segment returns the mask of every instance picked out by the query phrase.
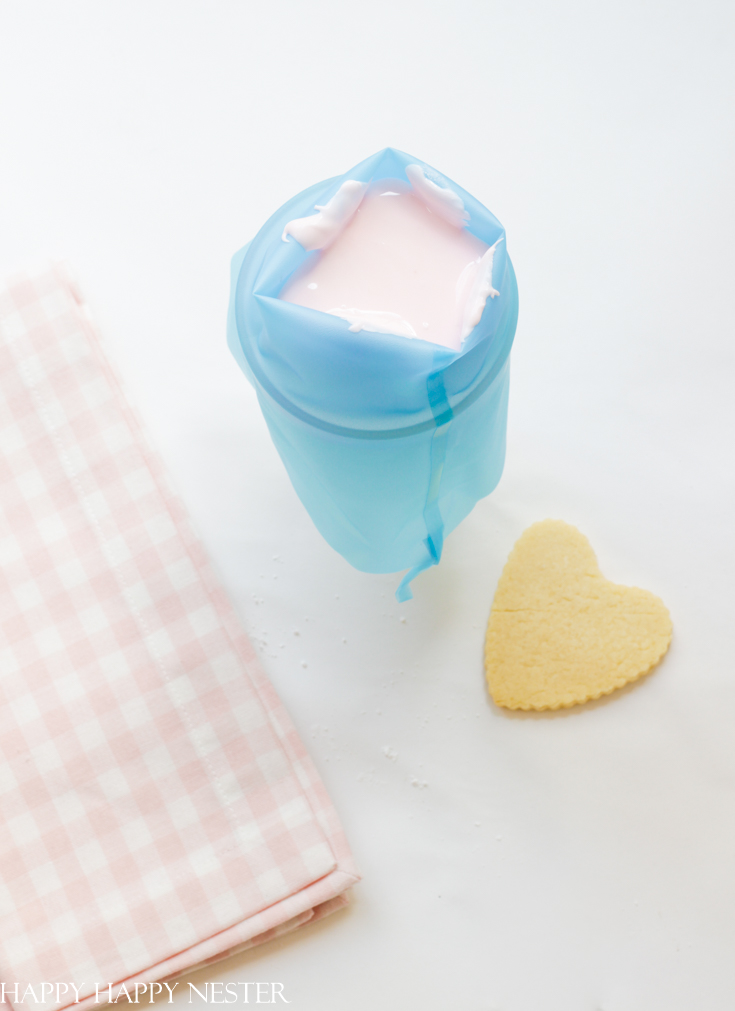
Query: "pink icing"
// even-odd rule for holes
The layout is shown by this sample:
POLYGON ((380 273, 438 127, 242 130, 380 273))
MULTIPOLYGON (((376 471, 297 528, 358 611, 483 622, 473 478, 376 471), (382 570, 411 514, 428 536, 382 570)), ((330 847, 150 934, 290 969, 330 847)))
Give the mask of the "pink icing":
POLYGON ((352 330, 399 333, 459 350, 466 325, 466 310, 478 272, 479 262, 489 247, 464 228, 451 223, 437 213, 404 182, 386 179, 370 186, 353 217, 326 249, 313 254, 281 291, 280 299, 346 318, 352 330))

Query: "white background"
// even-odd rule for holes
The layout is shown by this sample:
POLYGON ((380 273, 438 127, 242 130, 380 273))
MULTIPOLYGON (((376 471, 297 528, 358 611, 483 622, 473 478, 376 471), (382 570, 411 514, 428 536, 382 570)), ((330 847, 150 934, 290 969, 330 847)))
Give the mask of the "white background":
POLYGON ((735 873, 734 467, 735 291, 733 6, 728 0, 691 2, 327 2, 0 0, 0 273, 51 257, 69 260, 106 336, 107 344, 275 684, 307 742, 337 806, 364 877, 348 910, 275 944, 199 973, 192 980, 280 980, 294 1011, 730 1011, 735 1005, 735 873), (512 361, 508 459, 503 481, 448 540, 441 565, 416 579, 414 601, 399 607, 392 596, 399 577, 360 575, 322 541, 289 484, 248 385, 224 347, 229 258, 288 197, 389 144, 422 158, 475 194, 504 223, 519 282, 522 309, 512 361), (600 703, 552 715, 511 715, 488 702, 481 669, 484 628, 500 569, 525 526, 547 516, 574 522, 591 540, 607 577, 659 593, 672 612, 676 634, 669 654, 654 675, 600 703))

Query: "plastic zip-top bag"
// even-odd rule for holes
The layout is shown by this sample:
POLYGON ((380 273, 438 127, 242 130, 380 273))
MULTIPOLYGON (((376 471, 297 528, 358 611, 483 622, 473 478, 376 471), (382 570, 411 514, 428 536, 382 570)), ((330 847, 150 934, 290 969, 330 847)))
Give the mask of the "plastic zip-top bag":
POLYGON ((340 176, 314 185, 285 203, 233 259, 227 343, 257 393, 269 431, 300 499, 326 541, 357 569, 374 573, 408 571, 396 591, 399 601, 411 598, 410 582, 420 571, 439 562, 445 537, 498 482, 504 465, 510 353, 518 314, 517 287, 501 224, 479 201, 420 161, 389 147, 340 176), (427 210, 473 235, 488 247, 485 255, 476 262, 459 350, 415 336, 383 331, 404 325, 390 322, 396 313, 373 313, 363 325, 350 309, 321 311, 278 298, 295 272, 317 262, 357 212, 368 186, 385 179, 396 180, 422 200, 427 210))

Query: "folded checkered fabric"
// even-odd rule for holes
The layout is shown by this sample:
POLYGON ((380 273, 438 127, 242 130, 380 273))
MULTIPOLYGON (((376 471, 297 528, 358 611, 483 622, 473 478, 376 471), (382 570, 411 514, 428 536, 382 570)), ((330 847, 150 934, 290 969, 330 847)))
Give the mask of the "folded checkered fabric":
POLYGON ((344 904, 343 892, 357 877, 339 822, 314 767, 208 566, 207 559, 119 387, 78 292, 60 268, 17 279, 0 292, 0 973, 6 1003, 19 1004, 27 984, 60 983, 57 989, 45 988, 39 1010, 63 1007, 76 999, 69 982, 79 988, 80 1009, 93 1004, 100 985, 160 981, 266 940, 344 904))

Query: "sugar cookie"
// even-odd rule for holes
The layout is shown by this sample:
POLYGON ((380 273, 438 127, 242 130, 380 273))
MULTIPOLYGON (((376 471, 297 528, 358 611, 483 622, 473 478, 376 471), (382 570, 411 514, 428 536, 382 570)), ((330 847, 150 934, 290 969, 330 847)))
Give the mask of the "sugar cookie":
POLYGON ((574 527, 561 521, 547 520, 531 525, 515 544, 500 578, 488 622, 485 657, 488 687, 495 704, 512 709, 535 710, 558 709, 597 699, 648 673, 667 651, 672 633, 670 614, 660 599, 648 591, 614 584, 602 576, 589 541, 574 527))

